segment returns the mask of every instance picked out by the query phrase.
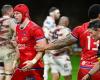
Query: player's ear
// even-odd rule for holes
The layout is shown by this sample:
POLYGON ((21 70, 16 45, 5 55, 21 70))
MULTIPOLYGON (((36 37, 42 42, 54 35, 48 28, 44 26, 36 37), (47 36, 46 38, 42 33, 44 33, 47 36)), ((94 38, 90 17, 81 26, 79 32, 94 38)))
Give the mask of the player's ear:
POLYGON ((100 20, 100 14, 99 12, 98 17, 100 20))
POLYGON ((48 14, 52 16, 52 15, 55 13, 51 12, 48 14))

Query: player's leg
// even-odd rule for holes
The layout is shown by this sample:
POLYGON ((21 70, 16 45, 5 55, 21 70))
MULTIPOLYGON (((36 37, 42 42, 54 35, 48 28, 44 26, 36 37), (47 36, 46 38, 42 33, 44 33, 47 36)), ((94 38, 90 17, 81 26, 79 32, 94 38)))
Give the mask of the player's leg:
POLYGON ((6 51, 5 47, 0 45, 0 80, 4 80, 5 76, 4 63, 4 59, 5 51, 6 51))
POLYGON ((58 71, 58 66, 55 64, 50 64, 51 70, 52 80, 59 80, 60 76, 59 72, 58 71))
POLYGON ((5 76, 5 80, 11 80, 12 75, 14 70, 13 69, 13 64, 14 58, 12 57, 14 57, 13 53, 10 53, 4 56, 4 64, 5 76))
POLYGON ((44 68, 44 75, 43 73, 44 80, 48 80, 48 74, 50 66, 49 65, 49 59, 48 61, 49 58, 47 53, 43 56, 44 68))
POLYGON ((6 63, 4 64, 5 76, 5 80, 11 80, 12 74, 13 74, 12 65, 11 63, 6 63))
POLYGON ((64 64, 64 67, 63 70, 60 71, 62 76, 64 76, 64 80, 72 80, 72 66, 71 66, 71 62, 70 61, 66 61, 66 64, 64 64), (64 70, 64 71, 63 71, 64 70))
POLYGON ((43 73, 44 80, 48 80, 48 76, 49 70, 49 64, 44 64, 44 75, 43 73))
POLYGON ((5 75, 4 72, 4 63, 2 62, 0 62, 0 80, 3 80, 5 75))
POLYGON ((4 65, 5 75, 5 80, 11 80, 11 79, 13 72, 12 67, 10 63, 6 64, 4 64, 5 66, 4 65))
POLYGON ((64 76, 64 80, 72 80, 72 75, 68 75, 70 76, 64 76))
POLYGON ((55 61, 57 65, 58 71, 62 77, 63 76, 64 76, 64 80, 72 80, 72 67, 71 62, 69 56, 65 55, 60 55, 62 56, 56 57, 56 60, 55 61), (60 58, 59 59, 59 57, 60 57, 60 58))
POLYGON ((60 78, 60 77, 59 73, 51 73, 52 75, 52 80, 59 80, 60 78))

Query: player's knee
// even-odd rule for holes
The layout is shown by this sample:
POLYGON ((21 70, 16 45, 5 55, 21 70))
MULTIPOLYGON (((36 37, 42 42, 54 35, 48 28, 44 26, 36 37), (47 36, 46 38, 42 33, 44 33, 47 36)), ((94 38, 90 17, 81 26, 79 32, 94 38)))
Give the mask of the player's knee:
POLYGON ((4 70, 0 70, 0 76, 5 76, 4 70))
POLYGON ((12 71, 5 71, 5 76, 12 76, 12 71))
POLYGON ((69 76, 64 76, 64 79, 67 80, 72 80, 72 75, 67 75, 69 76))

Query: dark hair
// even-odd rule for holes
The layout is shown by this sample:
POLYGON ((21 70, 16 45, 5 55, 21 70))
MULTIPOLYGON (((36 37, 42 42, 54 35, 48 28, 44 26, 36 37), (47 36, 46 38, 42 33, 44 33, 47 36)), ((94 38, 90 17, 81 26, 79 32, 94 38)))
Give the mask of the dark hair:
POLYGON ((49 10, 49 13, 54 11, 58 9, 59 8, 53 7, 52 6, 49 10))
POLYGON ((7 12, 8 10, 12 8, 14 8, 10 5, 3 5, 1 10, 2 14, 8 13, 7 12))
POLYGON ((89 23, 89 27, 87 28, 91 28, 95 30, 98 28, 100 28, 100 20, 97 20, 93 21, 89 23))
POLYGON ((98 15, 100 12, 100 4, 94 4, 90 6, 88 11, 88 15, 90 19, 94 19, 98 17, 98 15))

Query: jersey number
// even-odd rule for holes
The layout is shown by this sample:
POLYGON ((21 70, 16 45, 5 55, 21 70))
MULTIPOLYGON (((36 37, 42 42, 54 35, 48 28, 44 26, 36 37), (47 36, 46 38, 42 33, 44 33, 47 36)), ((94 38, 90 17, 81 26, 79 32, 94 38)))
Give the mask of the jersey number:
MULTIPOLYGON (((88 50, 90 50, 91 48, 91 37, 89 36, 87 36, 88 42, 88 50)), ((93 50, 98 50, 99 43, 99 39, 98 41, 92 43, 95 45, 97 46, 94 48, 91 49, 93 50)))

